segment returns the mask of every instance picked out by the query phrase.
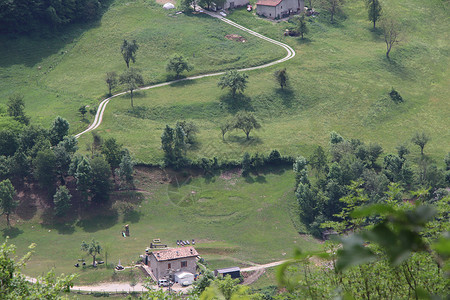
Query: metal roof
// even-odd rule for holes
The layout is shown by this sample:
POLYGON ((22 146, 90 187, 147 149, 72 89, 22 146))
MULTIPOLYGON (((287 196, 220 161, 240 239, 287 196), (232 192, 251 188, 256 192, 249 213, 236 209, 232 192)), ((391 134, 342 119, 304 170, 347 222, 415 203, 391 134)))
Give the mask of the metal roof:
POLYGON ((228 273, 233 272, 240 271, 240 268, 238 267, 229 267, 231 268, 226 268, 214 270, 217 271, 219 273, 228 273))

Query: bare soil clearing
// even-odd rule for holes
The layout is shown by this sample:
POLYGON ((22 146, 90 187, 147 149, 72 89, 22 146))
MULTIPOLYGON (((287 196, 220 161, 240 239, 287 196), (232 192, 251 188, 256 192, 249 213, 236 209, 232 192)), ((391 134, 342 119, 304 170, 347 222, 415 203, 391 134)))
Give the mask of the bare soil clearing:
POLYGON ((245 41, 246 43, 246 39, 241 36, 240 36, 236 34, 229 34, 224 37, 228 39, 229 40, 231 40, 244 43, 245 41))

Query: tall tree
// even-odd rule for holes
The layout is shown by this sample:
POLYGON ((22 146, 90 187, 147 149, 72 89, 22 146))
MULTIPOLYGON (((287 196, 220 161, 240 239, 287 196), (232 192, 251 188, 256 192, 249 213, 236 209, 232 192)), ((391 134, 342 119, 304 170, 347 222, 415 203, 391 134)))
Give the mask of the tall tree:
POLYGON ((120 75, 120 80, 119 78, 120 83, 125 85, 130 92, 131 104, 132 108, 133 106, 133 91, 137 89, 139 86, 144 84, 144 81, 142 76, 139 70, 133 68, 129 68, 124 73, 120 75))
POLYGON ((101 148, 101 152, 105 157, 112 170, 112 171, 118 167, 121 161, 123 154, 122 149, 122 145, 118 143, 116 139, 112 137, 105 140, 101 148))
POLYGON ((180 125, 177 125, 175 129, 174 144, 174 152, 175 158, 182 158, 186 151, 186 137, 185 133, 183 129, 180 125))
POLYGON ((42 188, 49 188, 54 186, 56 178, 56 157, 54 153, 51 149, 46 149, 38 152, 36 157, 33 161, 34 168, 33 173, 34 177, 39 183, 42 188))
POLYGON ((280 85, 280 86, 282 89, 287 86, 288 77, 287 72, 285 67, 284 69, 278 70, 274 73, 275 78, 276 80, 280 85))
POLYGON ((56 215, 61 216, 65 214, 70 210, 71 206, 70 200, 72 196, 66 186, 60 186, 53 197, 54 206, 54 210, 56 215))
POLYGON ((342 7, 344 3, 344 0, 323 0, 324 8, 329 12, 330 16, 331 20, 330 18, 331 23, 334 23, 334 16, 342 11, 342 7))
POLYGON ((25 106, 24 97, 23 95, 16 94, 11 96, 10 96, 8 101, 7 104, 7 110, 9 115, 19 122, 24 123, 22 124, 28 125, 29 123, 29 117, 26 116, 24 110, 25 106))
POLYGON ((394 45, 399 43, 400 41, 399 37, 400 31, 399 26, 395 20, 391 18, 387 18, 383 20, 382 21, 381 25, 382 27, 383 35, 386 45, 386 55, 387 59, 390 59, 389 55, 391 50, 394 45))
POLYGON ((133 170, 135 163, 127 150, 122 157, 121 161, 119 165, 119 177, 120 177, 122 181, 126 182, 128 186, 133 186, 133 170))
POLYGON ((420 132, 422 133, 416 132, 412 138, 411 141, 416 145, 420 147, 421 151, 421 155, 423 156, 424 154, 423 150, 427 143, 429 142, 430 138, 425 132, 420 132))
POLYGON ((7 226, 10 227, 10 221, 9 217, 11 213, 13 213, 18 204, 18 202, 14 200, 15 190, 12 184, 9 179, 7 179, 0 182, 0 207, 2 210, 2 214, 6 215, 7 222, 7 226))
POLYGON ((121 47, 121 51, 124 61, 126 62, 127 68, 129 68, 129 64, 131 60, 134 64, 136 59, 135 55, 139 47, 135 40, 134 40, 131 42, 127 41, 129 40, 124 39, 124 40, 121 47))
POLYGON ((376 22, 380 19, 381 15, 381 11, 382 9, 379 0, 367 0, 368 11, 368 15, 369 21, 372 21, 373 23, 373 29, 377 28, 376 27, 376 22))
POLYGON ((230 70, 232 71, 227 71, 220 79, 217 85, 223 89, 225 88, 229 88, 233 98, 235 98, 236 92, 243 92, 245 89, 247 85, 248 81, 248 77, 245 73, 241 73, 235 70, 230 70))
POLYGON ((111 168, 107 161, 101 156, 97 156, 92 159, 90 163, 92 170, 92 183, 90 188, 92 196, 92 200, 96 202, 104 202, 108 200, 110 192, 112 186, 110 176, 111 178, 111 168))
POLYGON ((235 125, 234 125, 236 129, 241 129, 246 135, 246 139, 249 140, 249 135, 252 130, 261 128, 260 124, 253 114, 248 112, 241 112, 243 111, 236 113, 235 121, 235 125))
POLYGON ((59 116, 57 116, 53 122, 49 132, 51 144, 53 146, 57 145, 60 141, 62 141, 64 137, 68 135, 69 127, 69 122, 63 118, 59 116))
POLYGON ((189 71, 193 70, 193 66, 181 55, 177 54, 174 54, 169 60, 167 64, 166 69, 168 72, 174 71, 176 74, 177 79, 181 73, 185 71, 189 71))
POLYGON ((234 128, 234 120, 230 119, 226 119, 220 124, 221 134, 222 132, 222 137, 223 141, 225 141, 225 137, 224 139, 225 134, 234 128))
POLYGON ((15 153, 19 146, 18 141, 17 133, 12 131, 13 130, 6 129, 8 130, 1 130, 0 133, 0 155, 11 156, 15 153))
POLYGON ((108 86, 109 93, 108 94, 110 97, 112 94, 112 89, 116 87, 118 82, 118 77, 116 72, 107 72, 106 74, 105 81, 108 86))
POLYGON ((84 157, 82 157, 79 162, 74 175, 77 181, 77 190, 81 193, 83 201, 87 201, 89 196, 89 188, 91 187, 92 183, 92 169, 89 161, 84 157))
POLYGON ((166 162, 172 162, 174 158, 174 129, 172 128, 168 125, 167 124, 161 136, 161 146, 164 152, 166 162))
POLYGON ((95 259, 96 255, 101 253, 102 248, 99 243, 93 239, 92 240, 89 244, 88 242, 82 241, 81 246, 81 250, 85 252, 86 252, 93 257, 93 266, 97 266, 96 265, 95 259))
POLYGON ((307 24, 305 19, 305 15, 303 13, 298 19, 297 30, 301 37, 301 39, 304 39, 304 35, 308 33, 309 31, 309 27, 308 29, 307 24))

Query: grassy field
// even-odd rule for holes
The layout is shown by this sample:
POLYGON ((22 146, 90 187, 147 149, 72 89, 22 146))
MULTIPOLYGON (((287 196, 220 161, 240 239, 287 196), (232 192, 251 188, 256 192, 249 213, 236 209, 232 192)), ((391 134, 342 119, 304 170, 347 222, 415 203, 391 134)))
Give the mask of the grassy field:
POLYGON ((26 112, 31 115, 32 120, 47 127, 58 114, 68 119, 72 126, 72 132, 76 133, 88 125, 81 121, 77 109, 82 105, 96 106, 98 102, 107 92, 107 87, 104 81, 105 72, 115 71, 119 74, 127 69, 119 50, 123 39, 136 39, 139 45, 136 61, 132 66, 141 69, 146 84, 165 81, 173 75, 166 72, 165 68, 168 58, 175 53, 183 54, 194 66, 194 70, 185 75, 207 73, 220 70, 258 65, 282 56, 284 50, 250 35, 239 33, 246 39, 245 43, 228 40, 224 35, 237 33, 237 29, 204 15, 187 16, 183 14, 175 16, 164 9, 153 1, 127 1, 115 0, 97 24, 73 26, 54 36, 39 36, 11 38, 0 36, 0 42, 9 47, 0 47, 0 103, 5 103, 11 94, 20 93, 25 96, 26 112))
MULTIPOLYGON (((80 250, 81 241, 97 239, 108 253, 108 264, 117 264, 120 258, 122 265, 129 265, 138 259, 153 238, 160 238, 164 244, 175 246, 178 239, 188 240, 195 239, 198 252, 205 258, 211 269, 234 266, 247 266, 253 263, 266 263, 288 258, 296 247, 305 250, 317 250, 321 246, 314 240, 300 235, 290 216, 290 207, 295 198, 292 189, 294 178, 291 170, 277 169, 243 179, 236 171, 209 178, 183 172, 166 174, 162 171, 157 169, 151 172, 140 169, 137 173, 137 186, 141 191, 137 193, 122 192, 115 195, 113 206, 100 208, 85 213, 80 220, 68 220, 63 224, 56 225, 50 222, 42 208, 37 207, 34 213, 25 218, 22 212, 22 219, 13 218, 13 230, 6 229, 5 220, 1 217, 2 236, 11 235, 10 241, 18 247, 18 254, 24 253, 30 243, 36 243, 35 252, 25 270, 26 275, 36 276, 52 268, 58 273, 80 273, 77 283, 90 283, 106 280, 128 280, 137 274, 118 273, 114 275, 113 270, 102 267, 95 270, 91 268, 82 269, 72 266, 83 257, 88 265, 93 259, 80 250), (125 224, 130 224, 130 238, 122 238, 121 233, 125 224), (124 202, 131 204, 134 209, 127 211, 123 210, 124 202)), ((106 260, 104 253, 99 259, 106 260)))
MULTIPOLYGON (((191 158, 208 157, 239 158, 244 151, 266 153, 275 148, 288 155, 307 154, 318 144, 327 146, 330 131, 336 131, 348 138, 358 138, 367 142, 378 142, 385 148, 385 152, 392 152, 398 144, 408 142, 416 131, 426 131, 432 138, 425 151, 440 164, 450 145, 450 132, 448 128, 450 82, 449 57, 450 23, 448 17, 448 5, 438 1, 409 1, 397 0, 385 7, 385 12, 395 11, 402 26, 402 42, 392 50, 390 62, 385 58, 385 44, 379 31, 373 32, 367 19, 364 4, 360 1, 348 1, 345 7, 346 17, 341 17, 336 24, 330 24, 325 13, 309 22, 310 33, 305 40, 281 36, 287 26, 286 22, 275 23, 255 17, 244 10, 238 10, 230 14, 230 19, 259 32, 287 43, 294 47, 297 53, 294 59, 275 67, 250 72, 249 84, 244 96, 233 101, 226 92, 217 87, 217 78, 204 79, 142 92, 136 99, 136 109, 131 110, 128 96, 112 100, 106 112, 104 122, 98 131, 104 136, 113 136, 129 147, 139 160, 154 163, 160 161, 163 155, 160 145, 160 136, 166 124, 174 125, 177 120, 191 120, 200 126, 199 144, 187 153, 191 158), (262 129, 252 134, 252 140, 246 141, 242 132, 232 132, 223 143, 218 124, 226 117, 242 109, 253 110, 262 123, 262 129), (279 89, 273 79, 273 71, 287 67, 290 78, 290 88, 284 91, 279 89), (389 99, 388 94, 393 86, 406 99, 403 104, 396 105, 389 99)), ((419 157, 420 152, 418 147, 412 146, 412 159, 419 157)), ((88 135, 80 140, 86 144, 92 138, 88 135)))

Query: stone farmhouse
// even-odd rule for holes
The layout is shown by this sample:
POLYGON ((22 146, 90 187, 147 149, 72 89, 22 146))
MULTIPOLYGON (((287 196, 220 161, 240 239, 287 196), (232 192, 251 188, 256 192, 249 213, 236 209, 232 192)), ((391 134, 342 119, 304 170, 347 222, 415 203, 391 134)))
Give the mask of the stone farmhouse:
POLYGON ((199 253, 191 246, 187 246, 189 247, 184 247, 162 250, 155 251, 148 253, 144 263, 149 266, 153 274, 157 280, 169 277, 169 275, 173 275, 178 272, 188 272, 194 274, 196 273, 197 262, 199 253))
POLYGON ((291 14, 301 12, 304 8, 304 0, 259 0, 256 4, 256 11, 258 15, 266 17, 272 19, 276 19, 286 17, 291 14))

